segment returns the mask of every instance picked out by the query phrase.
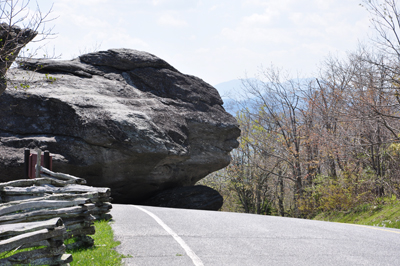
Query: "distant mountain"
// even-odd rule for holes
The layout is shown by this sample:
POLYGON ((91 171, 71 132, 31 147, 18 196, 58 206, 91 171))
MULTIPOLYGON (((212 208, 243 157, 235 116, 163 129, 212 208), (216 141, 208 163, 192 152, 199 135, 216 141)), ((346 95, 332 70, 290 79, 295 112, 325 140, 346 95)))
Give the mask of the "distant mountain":
MULTIPOLYGON (((255 78, 249 78, 247 79, 236 79, 224 82, 214 85, 214 86, 219 92, 222 98, 228 98, 233 99, 244 98, 240 97, 240 94, 244 94, 246 86, 246 83, 256 84, 262 87, 264 86, 261 81, 255 78)), ((315 80, 315 78, 297 78, 299 79, 294 79, 282 83, 283 86, 291 87, 291 82, 293 82, 301 87, 305 89, 311 81, 315 80)))
POLYGON ((234 91, 239 91, 243 88, 242 81, 243 80, 237 79, 233 80, 232 80, 224 82, 214 85, 214 86, 218 91, 220 94, 222 98, 233 98, 233 95, 234 91))
POLYGON ((243 98, 243 95, 245 91, 245 84, 248 82, 252 83, 256 82, 261 82, 260 80, 253 78, 250 78, 246 79, 236 79, 224 82, 214 85, 214 86, 219 92, 222 98, 225 99, 225 98, 234 99, 238 100, 238 98, 243 98))
POLYGON ((221 97, 224 102, 224 107, 226 111, 233 115, 237 115, 236 114, 239 109, 239 108, 236 103, 237 103, 238 98, 240 98, 240 92, 244 90, 243 81, 240 79, 234 79, 236 80, 232 80, 224 82, 214 85, 214 86, 218 91, 221 97))
MULTIPOLYGON (((224 107, 230 114, 235 115, 242 107, 247 105, 248 100, 254 97, 253 95, 249 94, 246 95, 246 83, 258 85, 262 88, 264 86, 260 80, 253 78, 247 79, 237 79, 224 82, 214 85, 214 86, 219 92, 224 103, 224 107)), ((315 80, 315 78, 300 78, 287 81, 282 83, 282 86, 286 86, 291 87, 291 82, 293 82, 302 89, 306 89, 311 81, 315 80)))
POLYGON ((246 91, 245 84, 248 82, 253 83, 262 82, 254 78, 249 78, 247 79, 236 79, 224 82, 214 85, 214 86, 218 91, 221 97, 224 102, 224 107, 227 111, 233 115, 236 115, 237 111, 241 110, 240 104, 237 103, 242 103, 243 106, 243 101, 249 97, 246 95, 246 91))

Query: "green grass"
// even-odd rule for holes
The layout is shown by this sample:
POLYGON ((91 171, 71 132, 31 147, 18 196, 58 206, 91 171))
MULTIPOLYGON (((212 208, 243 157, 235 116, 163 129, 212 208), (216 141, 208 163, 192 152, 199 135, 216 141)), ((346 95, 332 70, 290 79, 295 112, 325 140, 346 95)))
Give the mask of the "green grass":
POLYGON ((95 246, 87 249, 69 250, 65 253, 72 254, 73 258, 73 262, 70 263, 71 266, 75 265, 78 266, 93 266, 102 265, 107 266, 111 265, 115 266, 122 265, 122 258, 126 257, 116 252, 114 248, 121 243, 114 241, 112 229, 108 221, 97 221, 93 224, 95 224, 96 231, 95 235, 91 236, 95 242, 95 246))
POLYGON ((396 198, 386 198, 378 200, 375 204, 364 204, 357 207, 351 210, 343 212, 319 213, 313 220, 329 221, 334 222, 348 223, 364 225, 377 226, 391 228, 395 228, 400 229, 400 201, 396 200, 396 198))

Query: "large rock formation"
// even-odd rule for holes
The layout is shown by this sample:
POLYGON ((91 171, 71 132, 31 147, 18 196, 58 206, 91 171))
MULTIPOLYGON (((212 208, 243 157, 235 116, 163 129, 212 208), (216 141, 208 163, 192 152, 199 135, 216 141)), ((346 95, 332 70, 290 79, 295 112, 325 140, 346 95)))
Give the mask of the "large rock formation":
POLYGON ((53 155, 53 170, 79 176, 87 179, 89 185, 110 187, 116 203, 137 203, 159 192, 170 188, 193 185, 207 174, 227 166, 230 161, 229 152, 238 145, 237 139, 240 133, 236 120, 224 110, 222 101, 216 89, 195 76, 182 74, 162 59, 148 53, 127 49, 113 49, 107 51, 85 54, 71 61, 49 60, 29 60, 23 65, 24 69, 11 69, 8 77, 14 81, 13 86, 22 87, 30 86, 26 91, 10 88, 0 97, 0 180, 4 181, 22 178, 23 148, 33 148, 48 149, 53 155))

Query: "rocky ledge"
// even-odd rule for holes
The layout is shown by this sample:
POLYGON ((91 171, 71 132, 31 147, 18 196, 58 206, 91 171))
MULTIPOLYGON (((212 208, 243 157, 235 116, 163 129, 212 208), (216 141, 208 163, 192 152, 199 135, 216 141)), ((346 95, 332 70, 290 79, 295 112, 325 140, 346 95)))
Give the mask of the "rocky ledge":
POLYGON ((183 74, 163 60, 149 53, 127 49, 113 49, 83 55, 76 59, 68 61, 58 60, 29 60, 23 63, 21 68, 9 70, 8 76, 11 81, 7 90, 0 98, 0 181, 6 181, 21 178, 23 171, 23 148, 49 150, 53 155, 53 170, 86 178, 88 185, 110 187, 115 203, 139 203, 165 190, 178 187, 191 186, 208 174, 227 166, 230 161, 229 152, 238 146, 237 138, 241 134, 236 120, 222 108, 223 103, 216 89, 197 77, 183 74))

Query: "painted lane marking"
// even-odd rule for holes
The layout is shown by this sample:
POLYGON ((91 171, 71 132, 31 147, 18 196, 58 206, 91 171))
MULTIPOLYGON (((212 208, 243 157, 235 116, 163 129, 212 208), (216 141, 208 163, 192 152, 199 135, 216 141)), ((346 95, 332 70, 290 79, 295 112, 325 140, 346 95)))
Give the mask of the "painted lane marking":
POLYGON ((180 237, 168 226, 157 216, 151 212, 141 207, 133 205, 137 208, 144 212, 150 216, 160 225, 178 242, 185 251, 188 256, 190 257, 193 262, 195 266, 204 266, 203 262, 201 260, 193 251, 184 241, 181 237, 180 237))
POLYGON ((357 224, 351 224, 355 226, 367 228, 377 230, 389 232, 394 233, 400 234, 400 232, 398 231, 390 230, 376 227, 372 226, 361 225, 357 224))

